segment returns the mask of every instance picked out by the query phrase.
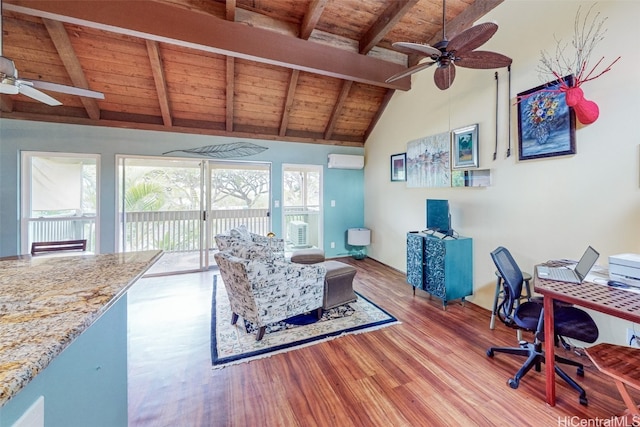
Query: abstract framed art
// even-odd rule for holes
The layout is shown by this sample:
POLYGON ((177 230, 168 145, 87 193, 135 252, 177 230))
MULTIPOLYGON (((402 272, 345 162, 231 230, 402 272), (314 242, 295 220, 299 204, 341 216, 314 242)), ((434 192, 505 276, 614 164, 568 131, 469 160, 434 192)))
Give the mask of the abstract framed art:
POLYGON ((390 164, 391 168, 391 181, 406 181, 406 153, 398 153, 400 154, 395 154, 391 156, 390 164))
POLYGON ((450 132, 442 133, 421 138, 408 142, 406 155, 407 159, 407 187, 411 188, 430 187, 451 187, 451 181, 450 154, 451 147, 450 136, 450 132))
POLYGON ((451 142, 452 146, 451 150, 452 160, 452 169, 461 169, 476 168, 479 166, 478 155, 478 124, 473 125, 451 131, 451 142))
MULTIPOLYGON (((560 91, 560 82, 556 80, 523 92, 518 93, 518 112, 519 160, 524 160, 576 154, 575 135, 575 115, 573 110, 567 106, 564 92, 560 91)), ((573 83, 572 75, 561 78, 569 88, 573 83)))

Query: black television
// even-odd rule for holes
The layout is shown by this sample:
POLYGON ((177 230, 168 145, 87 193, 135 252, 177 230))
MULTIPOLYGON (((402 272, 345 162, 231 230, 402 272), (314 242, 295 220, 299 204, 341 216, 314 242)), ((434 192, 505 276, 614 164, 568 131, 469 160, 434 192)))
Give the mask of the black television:
POLYGON ((427 230, 441 233, 447 235, 452 235, 453 231, 451 228, 451 220, 448 200, 432 199, 426 199, 426 224, 427 230))

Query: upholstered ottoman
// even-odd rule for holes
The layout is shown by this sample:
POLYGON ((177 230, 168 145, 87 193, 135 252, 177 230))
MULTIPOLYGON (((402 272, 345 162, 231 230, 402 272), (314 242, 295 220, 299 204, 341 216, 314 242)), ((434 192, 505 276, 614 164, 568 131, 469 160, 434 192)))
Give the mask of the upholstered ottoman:
POLYGON ((356 272, 356 268, 344 263, 330 260, 323 263, 326 268, 325 284, 323 304, 325 310, 354 301, 358 298, 353 290, 353 282, 356 272))
POLYGON ((291 262, 302 264, 314 264, 326 261, 325 260, 325 252, 321 249, 315 249, 303 249, 297 250, 293 252, 291 258, 291 262))

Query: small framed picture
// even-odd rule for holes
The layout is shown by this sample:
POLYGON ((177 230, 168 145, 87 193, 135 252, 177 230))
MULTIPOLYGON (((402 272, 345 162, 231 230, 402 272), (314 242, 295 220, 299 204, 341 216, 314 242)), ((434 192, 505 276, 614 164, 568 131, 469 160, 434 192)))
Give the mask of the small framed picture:
MULTIPOLYGON (((526 160, 576 154, 575 133, 575 115, 573 110, 567 106, 564 92, 560 91, 561 81, 555 80, 517 94, 518 104, 518 114, 519 160, 526 160)), ((567 76, 560 79, 570 88, 573 83, 573 76, 567 76)))
POLYGON ((479 168, 478 152, 478 125, 474 124, 466 127, 453 130, 451 135, 452 141, 452 169, 458 169, 479 168))
POLYGON ((391 181, 406 181, 406 153, 402 153, 398 154, 391 155, 390 167, 391 165, 391 181))

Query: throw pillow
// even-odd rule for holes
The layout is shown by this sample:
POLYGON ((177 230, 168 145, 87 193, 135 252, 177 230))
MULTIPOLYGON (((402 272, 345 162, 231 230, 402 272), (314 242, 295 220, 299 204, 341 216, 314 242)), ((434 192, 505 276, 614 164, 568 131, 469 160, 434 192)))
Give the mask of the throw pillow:
POLYGON ((230 230, 230 236, 238 238, 249 242, 253 241, 250 233, 246 226, 246 225, 243 224, 230 230))

